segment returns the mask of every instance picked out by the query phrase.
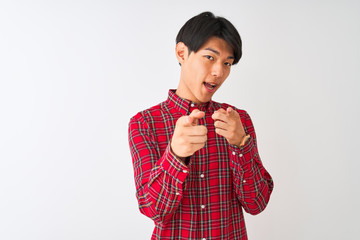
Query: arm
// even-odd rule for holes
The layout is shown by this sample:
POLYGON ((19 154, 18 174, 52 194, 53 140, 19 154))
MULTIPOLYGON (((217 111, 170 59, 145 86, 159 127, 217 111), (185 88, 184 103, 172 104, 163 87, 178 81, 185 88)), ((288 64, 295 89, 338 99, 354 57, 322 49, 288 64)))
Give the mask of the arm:
POLYGON ((169 143, 164 153, 160 155, 157 144, 157 141, 142 116, 138 114, 130 120, 129 127, 129 143, 133 164, 136 189, 136 196, 138 201, 140 212, 159 223, 163 223, 169 220, 175 212, 181 201, 184 188, 184 182, 188 173, 188 169, 186 165, 172 153, 169 143))
POLYGON ((257 214, 264 210, 269 200, 273 187, 273 182, 271 177, 263 166, 258 153, 255 132, 250 116, 244 111, 236 111, 229 107, 226 110, 222 109, 217 110, 212 116, 216 130, 216 133, 226 138, 229 144, 230 167, 232 171, 233 177, 234 190, 245 211, 251 214, 257 214), (244 137, 248 140, 243 144, 244 137))
POLYGON ((258 151, 255 131, 250 117, 245 111, 245 117, 242 121, 247 134, 251 136, 243 146, 229 145, 230 165, 232 169, 233 177, 234 189, 239 200, 244 208, 245 211, 251 214, 257 214, 264 210, 269 200, 273 187, 273 182, 270 175, 263 166, 258 151))

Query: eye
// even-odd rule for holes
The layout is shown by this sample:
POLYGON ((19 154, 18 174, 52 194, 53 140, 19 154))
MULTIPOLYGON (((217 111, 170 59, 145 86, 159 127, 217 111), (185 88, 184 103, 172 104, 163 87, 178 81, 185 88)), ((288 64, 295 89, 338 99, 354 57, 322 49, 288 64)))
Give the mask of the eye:
POLYGON ((214 57, 213 57, 209 55, 205 55, 206 58, 210 60, 214 60, 214 57))
POLYGON ((225 65, 231 67, 232 64, 228 62, 225 62, 225 65))

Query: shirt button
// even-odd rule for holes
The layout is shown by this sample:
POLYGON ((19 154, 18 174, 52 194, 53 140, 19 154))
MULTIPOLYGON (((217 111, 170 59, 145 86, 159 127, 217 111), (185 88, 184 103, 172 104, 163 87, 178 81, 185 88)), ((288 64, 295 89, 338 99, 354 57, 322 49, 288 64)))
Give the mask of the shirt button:
POLYGON ((187 170, 183 170, 183 173, 187 173, 188 171, 187 170))
POLYGON ((206 238, 202 238, 202 240, 206 240, 206 238))
POLYGON ((176 192, 176 195, 180 195, 180 193, 178 192, 176 192))
POLYGON ((204 178, 204 174, 201 174, 200 177, 203 178, 204 178))
POLYGON ((243 154, 239 154, 239 157, 243 157, 243 154))
POLYGON ((235 155, 236 155, 235 151, 233 151, 232 154, 235 155))
POLYGON ((246 183, 246 180, 243 180, 243 183, 246 183))
POLYGON ((205 207, 205 205, 201 205, 201 208, 204 209, 205 207))
POLYGON ((194 107, 196 105, 193 103, 191 103, 191 107, 194 107))

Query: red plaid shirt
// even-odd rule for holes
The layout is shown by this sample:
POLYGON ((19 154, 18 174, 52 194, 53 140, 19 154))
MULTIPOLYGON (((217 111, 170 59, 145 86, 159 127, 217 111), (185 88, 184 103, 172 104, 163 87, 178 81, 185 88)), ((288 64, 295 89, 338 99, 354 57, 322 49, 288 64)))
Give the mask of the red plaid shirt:
POLYGON ((237 239, 246 240, 247 236, 242 209, 251 214, 257 214, 264 210, 269 200, 273 187, 272 178, 263 166, 258 153, 255 132, 252 122, 246 111, 237 109, 246 133, 251 136, 244 146, 240 147, 229 144, 225 138, 215 133, 214 122, 211 116, 217 109, 222 108, 226 109, 229 105, 212 101, 198 105, 176 95, 171 89, 167 100, 149 109, 140 112, 131 118, 129 125, 129 142, 133 162, 137 197, 140 211, 145 215, 154 220, 155 224, 152 239, 170 240, 179 239, 187 240, 192 239, 204 240, 227 239, 233 240, 237 239), (196 108, 205 112, 205 117, 199 120, 199 124, 207 126, 208 132, 208 139, 206 145, 191 156, 189 165, 185 164, 173 154, 170 148, 170 143, 176 122, 179 117, 190 114, 196 108))

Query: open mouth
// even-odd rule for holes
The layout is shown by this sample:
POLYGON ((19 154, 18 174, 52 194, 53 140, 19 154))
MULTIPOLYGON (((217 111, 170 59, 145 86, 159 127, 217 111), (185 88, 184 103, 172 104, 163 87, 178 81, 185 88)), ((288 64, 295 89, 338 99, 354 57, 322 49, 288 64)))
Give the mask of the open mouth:
POLYGON ((217 85, 215 84, 204 82, 205 87, 211 91, 215 89, 217 85))

